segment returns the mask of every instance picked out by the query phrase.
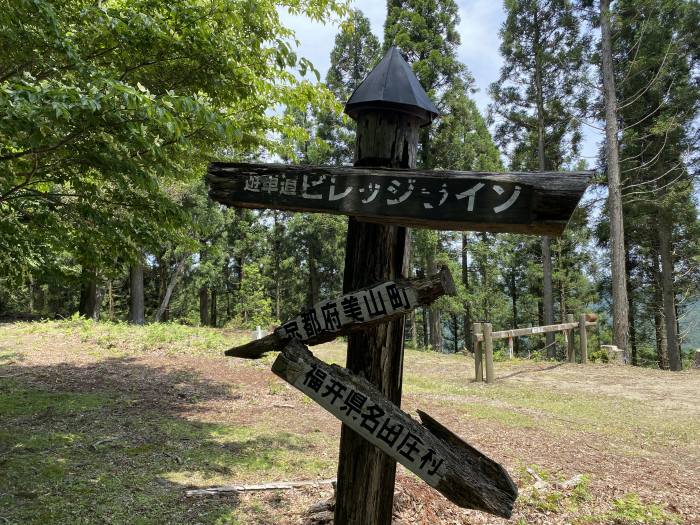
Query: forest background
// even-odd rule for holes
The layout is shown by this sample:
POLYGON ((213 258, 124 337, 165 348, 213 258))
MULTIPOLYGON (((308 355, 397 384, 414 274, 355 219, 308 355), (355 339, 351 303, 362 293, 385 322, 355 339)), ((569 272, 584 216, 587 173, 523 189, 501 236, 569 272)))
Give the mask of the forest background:
MULTIPOLYGON (((172 322, 241 328, 268 327, 293 316, 302 306, 341 293, 346 218, 324 215, 226 209, 208 199, 203 174, 212 159, 321 164, 351 164, 354 132, 352 121, 342 116, 342 105, 390 45, 398 45, 443 116, 423 133, 418 167, 482 171, 596 169, 596 179, 561 238, 412 230, 412 274, 430 273, 447 264, 459 282, 459 295, 415 312, 407 326, 407 345, 451 353, 469 346, 471 322, 490 321, 497 330, 564 320, 568 313, 598 312, 604 341, 612 340, 611 232, 607 199, 608 141, 600 140, 598 159, 585 159, 581 152, 584 130, 605 127, 598 2, 507 0, 499 38, 503 61, 498 79, 486 90, 491 103, 483 113, 475 102, 475 79, 458 57, 460 10, 454 0, 388 0, 382 40, 376 37, 363 13, 334 0, 227 2, 139 0, 112 2, 12 0, 2 2, 0 43, 7 52, 0 63, 0 316, 83 317, 113 321, 172 322), (339 25, 325 78, 299 54, 288 16, 339 25)), ((621 196, 623 208, 628 351, 632 364, 667 368, 700 344, 700 222, 698 218, 700 8, 697 2, 676 0, 614 1, 610 17, 621 196)), ((522 342, 515 347, 517 355, 562 358, 563 350, 556 340, 522 342)))

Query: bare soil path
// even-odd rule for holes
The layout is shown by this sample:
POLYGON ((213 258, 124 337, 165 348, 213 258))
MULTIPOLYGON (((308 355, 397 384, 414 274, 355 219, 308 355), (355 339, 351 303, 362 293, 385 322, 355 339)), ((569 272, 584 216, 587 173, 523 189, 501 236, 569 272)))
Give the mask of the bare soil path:
MULTIPOLYGON (((312 524, 306 510, 333 494, 330 486, 212 498, 188 498, 183 495, 187 487, 329 478, 335 476, 339 431, 339 422, 268 371, 272 357, 253 362, 221 357, 222 350, 241 341, 245 334, 206 329, 147 327, 143 329, 70 321, 58 323, 20 323, 0 325, 0 523, 105 523, 312 524)), ((518 484, 521 493, 511 523, 581 524, 596 523, 700 524, 700 372, 675 373, 625 367, 515 362, 497 363, 496 385, 472 383, 473 361, 463 356, 407 351, 403 408, 409 412, 425 410, 485 453, 504 464, 518 484), (576 487, 563 489, 557 484, 583 474, 585 480, 576 487), (547 487, 538 491, 529 468, 546 481, 547 487)), ((499 518, 457 508, 411 474, 401 468, 395 501, 396 524, 450 524, 505 523, 499 518)), ((322 360, 342 363, 344 347, 337 343, 313 349, 322 360)))

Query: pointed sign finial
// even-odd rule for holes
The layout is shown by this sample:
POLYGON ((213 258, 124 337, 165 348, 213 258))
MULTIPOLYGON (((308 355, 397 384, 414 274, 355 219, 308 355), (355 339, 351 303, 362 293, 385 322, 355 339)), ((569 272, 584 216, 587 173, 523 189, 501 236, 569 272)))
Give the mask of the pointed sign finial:
POLYGON ((392 46, 381 60, 356 89, 346 104, 345 113, 355 120, 361 112, 368 110, 391 110, 410 114, 416 116, 420 121, 421 126, 429 125, 439 112, 424 90, 409 65, 403 58, 396 47, 392 46))

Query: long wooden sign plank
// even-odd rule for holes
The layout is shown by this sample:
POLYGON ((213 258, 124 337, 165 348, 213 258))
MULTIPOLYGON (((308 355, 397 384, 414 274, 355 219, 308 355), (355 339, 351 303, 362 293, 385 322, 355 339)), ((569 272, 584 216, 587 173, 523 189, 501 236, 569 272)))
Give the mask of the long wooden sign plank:
POLYGON ((352 292, 341 297, 322 301, 303 311, 297 316, 278 327, 272 334, 226 351, 227 356, 256 359, 271 351, 278 351, 293 337, 309 345, 320 344, 379 323, 386 323, 422 305, 428 305, 443 295, 456 295, 456 289, 448 267, 442 267, 438 274, 425 278, 403 279, 382 282, 366 288, 352 292))
POLYGON ((231 206, 342 214, 353 216, 365 221, 446 230, 464 230, 558 235, 562 233, 585 190, 591 177, 591 172, 488 173, 399 169, 229 163, 220 162, 209 164, 207 178, 212 199, 231 206))
POLYGON ((476 509, 506 518, 510 518, 517 493, 517 488, 503 467, 463 441, 453 433, 420 411, 421 424, 389 401, 367 381, 336 365, 329 365, 319 360, 299 341, 291 340, 277 358, 272 367, 273 372, 308 396, 364 438, 413 472, 460 507, 476 509))
MULTIPOLYGON (((492 340, 504 339, 514 337, 541 334, 579 328, 579 322, 573 322, 571 323, 567 323, 551 325, 524 328, 492 332, 492 340)), ((483 334, 481 333, 474 335, 478 341, 483 341, 483 334)), ((586 326, 596 326, 597 322, 586 322, 586 326)))

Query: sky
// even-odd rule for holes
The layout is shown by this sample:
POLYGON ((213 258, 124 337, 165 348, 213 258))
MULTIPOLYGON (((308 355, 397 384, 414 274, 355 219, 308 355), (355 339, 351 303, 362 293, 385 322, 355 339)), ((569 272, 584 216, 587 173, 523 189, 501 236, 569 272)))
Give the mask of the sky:
MULTIPOLYGON (((502 58, 499 51, 500 42, 499 31, 505 17, 503 2, 496 0, 458 0, 460 21, 458 28, 461 38, 461 44, 458 50, 458 59, 468 67, 474 78, 478 91, 472 96, 485 117, 490 101, 488 94, 488 85, 498 79, 502 58)), ((313 64, 324 79, 329 65, 329 56, 339 29, 337 24, 322 24, 313 22, 304 17, 288 15, 283 16, 283 22, 295 31, 300 44, 297 50, 299 55, 307 57, 313 64)), ((350 7, 359 9, 369 18, 373 33, 383 42, 383 28, 386 15, 386 2, 382 0, 354 0, 350 7)), ((600 138, 598 131, 584 126, 584 140, 582 154, 590 167, 594 165, 600 138)))

